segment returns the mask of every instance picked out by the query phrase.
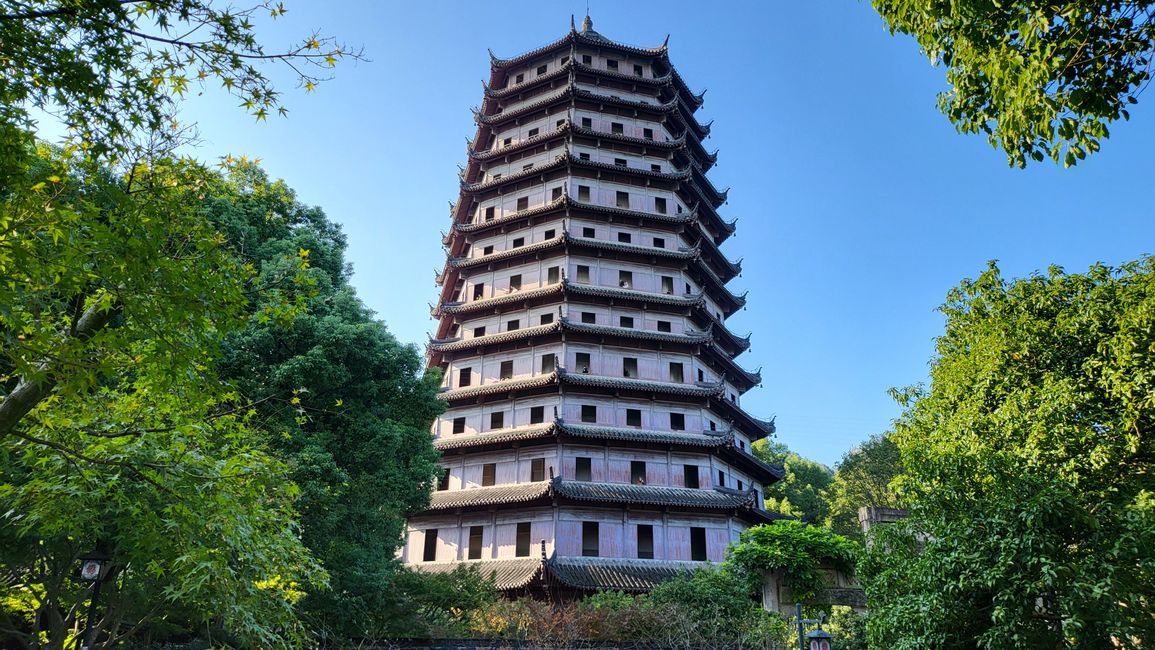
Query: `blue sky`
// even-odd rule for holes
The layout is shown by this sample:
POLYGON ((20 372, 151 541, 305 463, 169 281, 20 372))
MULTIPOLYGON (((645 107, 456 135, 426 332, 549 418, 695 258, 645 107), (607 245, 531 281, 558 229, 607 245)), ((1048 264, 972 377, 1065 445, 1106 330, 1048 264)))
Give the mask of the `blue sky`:
MULTIPOLYGON (((709 88, 699 119, 716 119, 708 147, 722 150, 711 178, 717 187, 732 187, 723 217, 739 217, 738 232, 723 248, 732 259, 744 258, 744 272, 730 287, 750 292, 748 307, 730 320, 734 332, 755 334, 753 348, 738 360, 749 368, 763 367, 764 384, 746 395, 743 406, 760 417, 777 416, 779 438, 801 454, 829 464, 872 433, 885 431, 898 412, 886 389, 923 381, 943 319, 935 311, 948 289, 997 258, 1006 274, 1020 276, 1056 264, 1077 272, 1098 261, 1114 265, 1155 251, 1155 223, 1146 190, 1152 188, 1155 117, 1142 103, 1132 111, 1132 122, 1114 125, 1102 152, 1070 171, 1047 164, 1024 171, 1008 168, 1004 156, 978 137, 959 135, 935 107, 935 94, 944 88, 944 72, 931 68, 910 38, 891 36, 866 2, 592 2, 589 9, 599 33, 623 43, 655 47, 670 33, 671 59, 693 89, 709 88)), ((305 203, 319 205, 346 230, 358 293, 400 340, 422 345, 433 326, 427 304, 437 296, 432 276, 444 261, 439 234, 448 224, 447 202, 457 199, 457 165, 465 163, 465 142, 474 132, 470 108, 481 102, 481 80, 489 75, 487 48, 509 57, 559 38, 585 10, 585 2, 418 3, 350 2, 309 3, 293 0, 287 16, 262 30, 270 47, 317 30, 363 46, 372 62, 340 66, 334 79, 307 96, 285 87, 290 117, 256 125, 230 98, 212 89, 188 102, 183 119, 199 122, 203 143, 192 154, 207 161, 228 153, 260 158, 271 175, 285 180, 305 203)))

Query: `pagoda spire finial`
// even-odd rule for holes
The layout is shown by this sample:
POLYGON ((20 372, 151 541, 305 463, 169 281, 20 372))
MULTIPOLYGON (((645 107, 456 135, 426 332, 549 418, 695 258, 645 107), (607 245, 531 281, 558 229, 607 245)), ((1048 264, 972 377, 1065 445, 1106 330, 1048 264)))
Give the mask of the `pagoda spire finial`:
POLYGON ((593 27, 592 21, 588 13, 588 8, 587 13, 584 17, 581 30, 583 33, 592 31, 593 27))

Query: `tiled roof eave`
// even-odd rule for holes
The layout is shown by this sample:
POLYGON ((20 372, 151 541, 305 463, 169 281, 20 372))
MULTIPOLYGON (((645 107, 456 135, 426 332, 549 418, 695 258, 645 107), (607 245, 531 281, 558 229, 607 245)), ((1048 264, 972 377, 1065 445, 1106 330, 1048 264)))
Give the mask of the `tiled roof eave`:
POLYGON ((430 504, 426 512, 433 512, 492 506, 530 503, 539 500, 549 498, 554 489, 549 481, 532 483, 508 484, 488 487, 473 488, 458 490, 435 491, 431 496, 430 504))
POLYGON ((616 105, 622 107, 668 114, 676 111, 678 106, 678 100, 676 99, 660 104, 653 104, 648 102, 626 99, 573 87, 573 97, 577 99, 605 104, 616 105))
POLYGON ((541 288, 511 293, 501 296, 465 302, 449 303, 443 303, 432 310, 433 317, 440 317, 446 314, 458 314, 484 311, 509 304, 555 294, 562 294, 565 286, 561 283, 541 288))
POLYGON ((586 374, 559 370, 559 381, 564 384, 576 386, 625 390, 631 390, 686 397, 696 397, 705 398, 720 397, 724 390, 724 385, 720 382, 713 384, 684 384, 586 374))
POLYGON ((664 87, 672 84, 673 80, 673 75, 668 73, 659 77, 651 77, 649 78, 601 69, 574 62, 573 68, 576 73, 589 74, 608 79, 611 79, 653 87, 664 87))
POLYGON ((486 265, 507 259, 523 256, 557 247, 562 247, 566 243, 563 238, 552 238, 520 247, 508 249, 487 255, 462 258, 450 258, 446 264, 451 268, 462 269, 486 265))
POLYGON ((696 246, 692 248, 682 250, 661 248, 586 238, 567 235, 565 237, 566 242, 576 248, 586 248, 633 254, 650 257, 685 260, 693 260, 699 257, 700 249, 696 246))
POLYGON ((536 136, 519 141, 508 146, 482 151, 478 151, 470 147, 467 152, 470 159, 480 161, 487 161, 513 154, 551 140, 564 136, 569 131, 570 123, 568 119, 563 125, 545 133, 541 133, 536 136))
POLYGON ((584 160, 571 153, 570 162, 574 167, 610 171, 617 173, 624 173, 635 176, 672 181, 684 181, 689 179, 692 173, 689 168, 682 170, 676 170, 672 172, 657 172, 636 167, 624 166, 589 160, 584 160))
POLYGON ((595 425, 559 422, 558 427, 560 432, 576 437, 604 440, 615 440, 627 442, 660 444, 702 448, 719 448, 732 443, 733 437, 668 431, 649 430, 636 428, 611 427, 595 425))
POLYGON ((609 590, 637 593, 650 591, 662 582, 693 571, 707 564, 706 562, 628 559, 620 558, 565 557, 556 555, 543 563, 543 576, 568 588, 584 591, 609 590))
POLYGON ((519 340, 532 338, 552 333, 561 329, 561 322, 555 322, 550 324, 515 330, 484 335, 480 337, 432 340, 429 345, 430 349, 439 352, 449 352, 472 349, 483 346, 496 345, 519 340))
POLYGON ((565 166, 567 162, 566 154, 561 154, 545 164, 498 178, 492 178, 485 181, 470 183, 462 181, 461 187, 462 193, 471 194, 481 192, 560 168, 565 166))
POLYGON ((559 374, 555 372, 524 379, 503 380, 464 388, 448 389, 436 394, 439 399, 450 401, 474 398, 498 394, 511 391, 526 390, 544 387, 556 384, 559 380, 559 374))
POLYGON ((647 506, 697 508, 711 510, 732 510, 752 507, 755 497, 753 490, 742 491, 718 489, 699 489, 678 487, 604 483, 564 480, 559 477, 553 480, 553 494, 577 502, 642 505, 647 506))
POLYGON ((572 129, 573 134, 603 139, 617 142, 626 143, 669 150, 675 150, 681 147, 685 144, 685 137, 684 135, 673 140, 662 141, 643 138, 638 138, 621 134, 615 134, 574 125, 572 129))
POLYGON ((443 452, 466 448, 493 445, 499 445, 538 439, 554 437, 558 430, 556 422, 545 425, 533 426, 475 435, 452 434, 434 439, 434 446, 437 450, 443 452))
POLYGON ((459 567, 476 567, 483 577, 492 577, 496 588, 505 591, 524 588, 542 577, 543 561, 539 558, 518 558, 516 559, 442 562, 438 563, 423 563, 415 562, 409 565, 419 571, 430 573, 449 573, 459 567))

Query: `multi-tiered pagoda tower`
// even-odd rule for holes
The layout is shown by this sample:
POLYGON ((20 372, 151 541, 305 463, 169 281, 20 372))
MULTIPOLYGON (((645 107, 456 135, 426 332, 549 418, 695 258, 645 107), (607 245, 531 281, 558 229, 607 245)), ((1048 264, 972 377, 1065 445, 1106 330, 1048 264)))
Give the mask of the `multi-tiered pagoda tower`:
POLYGON ((443 370, 447 411, 432 427, 446 472, 427 512, 411 517, 402 559, 423 570, 444 571, 464 562, 477 563, 506 590, 646 589, 693 563, 723 560, 725 549, 746 527, 776 518, 762 507, 762 489, 781 475, 751 455, 751 443, 773 432, 773 423, 752 417, 740 405, 741 395, 761 381, 733 361, 750 343, 727 329, 726 319, 746 303, 725 286, 741 271, 718 248, 735 230, 717 212, 726 199, 705 176, 717 158, 702 147, 710 128, 693 117, 704 98, 691 92, 670 63, 666 46, 646 50, 612 42, 594 31, 589 19, 552 44, 511 59, 494 58, 480 110, 449 232, 443 240, 449 257, 437 280, 442 292, 433 313, 441 321, 429 349, 429 365, 443 370))

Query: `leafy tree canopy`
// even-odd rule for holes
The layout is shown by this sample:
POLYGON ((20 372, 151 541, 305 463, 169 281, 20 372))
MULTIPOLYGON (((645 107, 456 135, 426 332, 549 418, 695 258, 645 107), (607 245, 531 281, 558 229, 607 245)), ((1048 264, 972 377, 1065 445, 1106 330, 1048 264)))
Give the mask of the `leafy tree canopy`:
POLYGON ((855 538, 861 537, 861 529, 858 517, 858 509, 865 506, 899 507, 897 493, 889 487, 893 479, 903 473, 898 447, 885 435, 875 435, 859 446, 847 452, 836 467, 833 480, 823 493, 829 509, 825 525, 840 534, 855 538))
POLYGON ((756 456, 765 462, 782 467, 785 473, 784 478, 765 487, 765 507, 769 510, 800 518, 809 522, 823 522, 827 516, 828 506, 822 492, 830 485, 833 474, 827 466, 812 460, 804 458, 788 449, 785 444, 764 439, 754 443, 753 449, 756 456))
POLYGON ((931 367, 931 386, 898 392, 905 409, 893 436, 909 474, 897 481, 912 517, 886 530, 860 567, 871 601, 870 641, 882 648, 1003 647, 1073 648, 1140 647, 1152 640, 1155 575, 1155 481, 1153 477, 1155 406, 1155 258, 1146 258, 1115 269, 1097 265, 1084 274, 1068 274, 1054 267, 1046 274, 1007 282, 993 263, 985 273, 951 291, 942 310, 948 320, 931 367))
POLYGON ((315 33, 285 51, 268 51, 257 38, 254 24, 265 18, 277 18, 287 11, 280 2, 262 1, 247 7, 215 7, 210 0, 60 0, 56 2, 8 1, 0 14, 0 59, 5 67, 0 79, 0 122, 31 132, 33 125, 27 110, 31 106, 58 116, 72 131, 73 142, 97 157, 133 155, 142 144, 172 142, 176 102, 191 90, 213 82, 238 98, 244 108, 260 120, 272 112, 286 113, 279 94, 266 76, 262 64, 272 61, 287 64, 306 90, 311 90, 341 57, 361 58, 359 53, 315 33))
POLYGON ((1086 0, 1048 3, 1025 0, 966 0, 947 2, 924 0, 873 0, 873 5, 893 31, 912 35, 933 64, 945 66, 950 89, 939 96, 939 107, 962 133, 985 133, 991 145, 1005 150, 1012 165, 1025 166, 1028 160, 1050 159, 1070 167, 1100 148, 1100 140, 1108 137, 1108 123, 1129 117, 1126 106, 1137 102, 1136 97, 1150 78, 1150 66, 1155 45, 1154 1, 1086 0))
POLYGON ((291 466, 289 477, 303 489, 299 503, 304 541, 331 574, 332 590, 310 594, 303 604, 313 625, 331 634, 362 637, 383 633, 396 613, 390 610, 386 586, 397 569, 394 556, 402 541, 405 514, 426 507, 433 478, 439 469, 428 426, 444 407, 436 397, 440 377, 424 373, 423 358, 414 346, 400 344, 360 301, 348 281, 350 272, 344 260, 345 237, 319 208, 302 205, 282 181, 272 182, 256 165, 240 162, 232 165, 222 183, 210 189, 207 204, 211 218, 257 272, 260 285, 272 287, 252 308, 255 317, 225 339, 221 370, 252 404, 271 445, 291 466), (292 320, 261 318, 266 304, 301 304, 300 310, 292 320), (300 254, 310 261, 297 283, 279 282, 295 271, 300 254))

